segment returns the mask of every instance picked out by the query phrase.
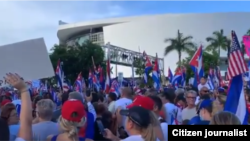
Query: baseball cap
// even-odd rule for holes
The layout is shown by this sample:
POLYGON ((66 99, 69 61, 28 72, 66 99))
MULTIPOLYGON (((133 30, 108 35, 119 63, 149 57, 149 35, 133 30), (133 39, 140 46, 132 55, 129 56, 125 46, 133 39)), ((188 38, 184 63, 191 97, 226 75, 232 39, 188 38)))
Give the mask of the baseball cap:
POLYGON ((85 117, 86 117, 86 113, 84 107, 84 106, 81 101, 74 99, 70 99, 66 101, 63 105, 61 110, 61 114, 63 118, 69 121, 78 122, 80 122, 84 116, 85 117))
POLYGON ((200 110, 206 108, 213 106, 212 105, 213 100, 209 99, 206 99, 202 101, 197 112, 198 115, 200 111, 200 110))
POLYGON ((219 93, 224 93, 225 91, 226 90, 222 87, 218 88, 218 90, 219 93))
POLYGON ((146 96, 138 95, 137 95, 134 100, 131 104, 127 106, 127 108, 131 108, 135 106, 139 106, 144 108, 148 110, 153 110, 154 108, 154 101, 150 98, 146 96))
POLYGON ((6 99, 1 102, 1 106, 3 106, 7 104, 13 102, 11 100, 7 99, 6 99))
POLYGON ((129 109, 121 110, 120 109, 120 114, 124 116, 126 116, 137 125, 141 127, 147 128, 151 121, 150 112, 150 111, 142 107, 138 106, 134 106, 129 109))

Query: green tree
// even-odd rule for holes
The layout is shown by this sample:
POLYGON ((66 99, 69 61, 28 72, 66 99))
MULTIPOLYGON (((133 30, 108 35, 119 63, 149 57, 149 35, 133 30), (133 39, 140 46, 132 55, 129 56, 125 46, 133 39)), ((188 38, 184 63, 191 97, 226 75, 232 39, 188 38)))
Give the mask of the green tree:
MULTIPOLYGON (((222 49, 225 50, 229 49, 228 48, 227 42, 228 40, 226 36, 224 36, 224 32, 222 28, 221 30, 217 31, 214 31, 212 36, 211 37, 207 37, 206 39, 208 43, 209 41, 209 45, 206 48, 206 50, 213 53, 213 54, 217 52, 218 58, 220 54, 220 50, 222 49)), ((219 64, 219 59, 217 61, 219 64)))
MULTIPOLYGON (((144 74, 145 64, 145 60, 144 62, 143 58, 139 58, 135 60, 134 60, 133 64, 135 68, 135 74, 142 78, 142 77, 144 74)), ((140 87, 144 87, 145 85, 152 86, 153 86, 153 80, 151 76, 152 75, 149 75, 152 71, 151 69, 148 74, 148 83, 146 85, 144 82, 140 84, 140 87)))
POLYGON ((82 72, 83 77, 86 78, 88 77, 88 73, 90 68, 93 70, 92 56, 93 58, 96 66, 100 65, 104 67, 105 71, 104 53, 103 49, 99 45, 91 43, 90 41, 86 41, 81 45, 77 45, 73 47, 67 47, 63 45, 55 45, 52 49, 53 52, 50 54, 50 58, 54 68, 56 70, 57 62, 60 58, 61 62, 63 62, 63 70, 66 78, 70 80, 72 82, 74 82, 79 72, 82 72))
POLYGON ((181 34, 179 30, 177 32, 177 37, 173 38, 168 38, 164 40, 164 42, 169 44, 169 45, 165 47, 164 55, 167 56, 170 52, 175 51, 177 51, 178 55, 178 64, 181 65, 181 60, 182 54, 183 52, 187 52, 191 49, 193 49, 195 45, 194 44, 192 41, 193 36, 184 36, 182 32, 181 34))

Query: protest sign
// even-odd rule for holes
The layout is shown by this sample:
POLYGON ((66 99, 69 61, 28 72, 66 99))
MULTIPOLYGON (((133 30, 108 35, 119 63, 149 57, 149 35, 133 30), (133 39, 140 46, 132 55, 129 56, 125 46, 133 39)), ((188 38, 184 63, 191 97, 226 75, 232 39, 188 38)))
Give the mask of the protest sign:
POLYGON ((3 78, 6 74, 7 73, 11 72, 13 73, 17 73, 25 79, 25 80, 30 81, 48 77, 54 76, 54 71, 50 60, 48 54, 45 43, 43 38, 37 38, 39 39, 34 39, 20 42, 6 45, 0 46, 0 80, 3 80, 3 78))

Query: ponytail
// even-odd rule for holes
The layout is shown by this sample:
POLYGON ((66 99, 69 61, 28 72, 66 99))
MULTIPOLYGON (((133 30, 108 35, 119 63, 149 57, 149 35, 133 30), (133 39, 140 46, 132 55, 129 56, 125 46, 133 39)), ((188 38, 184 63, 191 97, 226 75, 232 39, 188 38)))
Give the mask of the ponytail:
POLYGON ((156 136, 153 125, 151 124, 148 125, 150 126, 146 127, 148 128, 142 129, 142 134, 141 132, 142 138, 146 141, 155 141, 156 140, 156 136))
POLYGON ((68 136, 71 140, 72 138, 72 141, 78 141, 79 140, 78 137, 78 132, 77 127, 72 127, 68 132, 67 130, 68 134, 68 136))
POLYGON ((73 141, 77 141, 79 140, 78 131, 78 127, 80 127, 84 126, 85 122, 86 124, 86 119, 85 117, 81 119, 81 122, 75 122, 69 121, 63 118, 62 117, 61 115, 59 118, 59 123, 62 130, 63 131, 67 133, 68 133, 68 137, 73 141))
POLYGON ((150 115, 151 121, 152 126, 155 127, 160 126, 160 123, 156 115, 153 111, 150 111, 150 115))
POLYGON ((161 141, 164 141, 164 135, 160 125, 160 122, 158 118, 155 113, 151 111, 150 114, 151 122, 151 126, 152 126, 155 133, 156 133, 156 137, 161 141))

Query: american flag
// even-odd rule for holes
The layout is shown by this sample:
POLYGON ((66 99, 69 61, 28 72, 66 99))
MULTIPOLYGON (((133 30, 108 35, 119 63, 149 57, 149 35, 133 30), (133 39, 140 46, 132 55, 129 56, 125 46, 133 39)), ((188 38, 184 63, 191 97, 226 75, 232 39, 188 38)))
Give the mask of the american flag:
POLYGON ((229 57, 228 63, 229 61, 229 63, 227 71, 227 78, 230 80, 235 76, 242 74, 248 71, 248 69, 244 61, 244 56, 242 55, 240 47, 236 33, 233 30, 231 34, 232 38, 230 50, 229 57))

